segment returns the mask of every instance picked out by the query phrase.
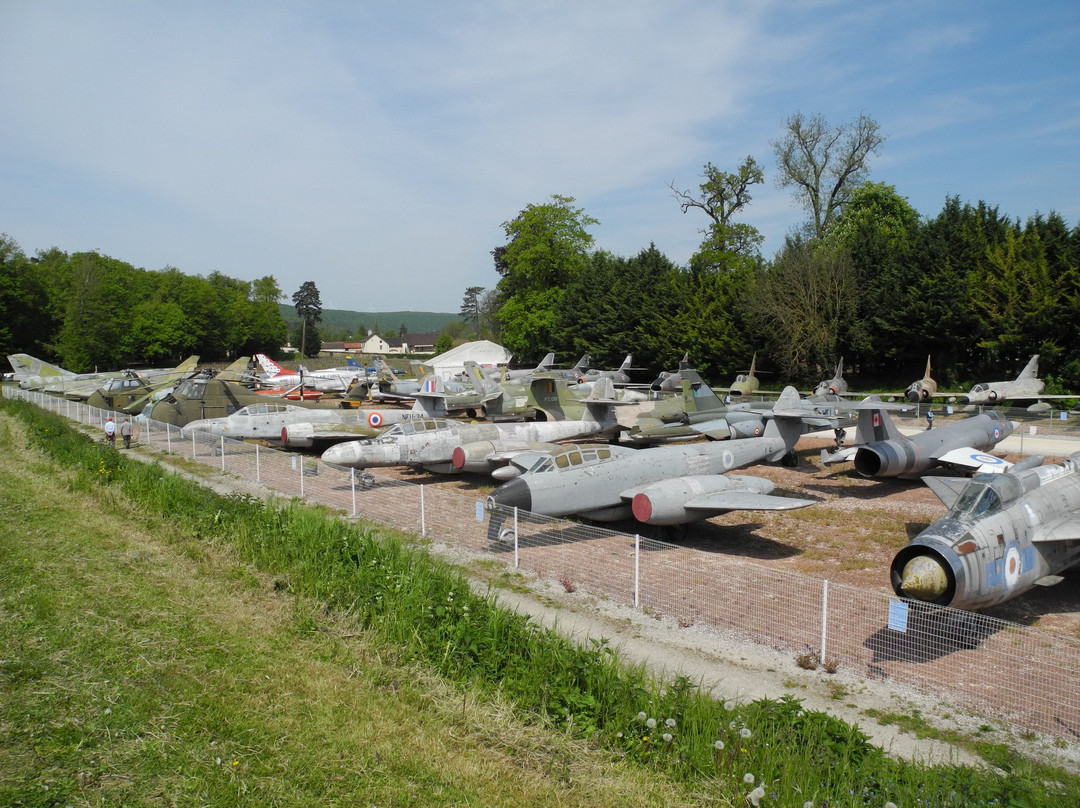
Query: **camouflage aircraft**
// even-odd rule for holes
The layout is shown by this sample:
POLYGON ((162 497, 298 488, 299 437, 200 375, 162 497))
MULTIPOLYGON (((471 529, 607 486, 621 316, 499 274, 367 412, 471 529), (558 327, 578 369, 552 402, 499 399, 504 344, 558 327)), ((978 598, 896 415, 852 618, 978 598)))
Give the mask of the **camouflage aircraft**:
POLYGON ((926 477, 925 481, 949 509, 948 514, 925 529, 895 556, 890 571, 893 590, 900 596, 938 605, 967 609, 984 609, 1026 592, 1034 586, 1049 586, 1063 581, 1061 573, 1080 562, 1080 452, 1058 465, 1042 465, 1043 457, 1026 458, 1000 474, 980 474, 972 478, 926 477))
POLYGON ((191 356, 174 368, 157 368, 88 373, 77 374, 26 354, 12 354, 7 357, 14 370, 14 377, 22 389, 41 390, 48 393, 67 396, 75 400, 83 400, 104 384, 106 380, 136 374, 139 378, 152 379, 173 374, 181 375, 196 368, 198 356, 191 356))

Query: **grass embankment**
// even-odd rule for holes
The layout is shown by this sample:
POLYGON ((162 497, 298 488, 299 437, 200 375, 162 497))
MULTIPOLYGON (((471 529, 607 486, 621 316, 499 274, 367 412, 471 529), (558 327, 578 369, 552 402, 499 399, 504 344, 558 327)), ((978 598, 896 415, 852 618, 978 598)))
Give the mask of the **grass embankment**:
POLYGON ((891 760, 850 726, 788 700, 724 705, 704 697, 687 681, 656 683, 639 668, 625 668, 604 643, 583 649, 474 594, 457 572, 373 528, 357 527, 314 507, 219 496, 153 466, 130 461, 33 407, 5 402, 0 420, 0 609, 0 687, 0 804, 429 805, 734 805, 756 800, 764 805, 1080 805, 1078 781, 1006 756, 997 761, 1009 776, 962 768, 913 765, 891 760))

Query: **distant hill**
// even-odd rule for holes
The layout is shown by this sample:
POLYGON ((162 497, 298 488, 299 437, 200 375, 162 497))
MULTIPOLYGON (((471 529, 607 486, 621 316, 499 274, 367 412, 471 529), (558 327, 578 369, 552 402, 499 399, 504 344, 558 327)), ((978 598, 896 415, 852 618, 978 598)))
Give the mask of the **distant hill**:
MULTIPOLYGON (((380 333, 397 334, 403 323, 409 333, 417 334, 440 333, 448 323, 462 321, 458 313, 421 312, 411 311, 385 312, 360 312, 348 310, 323 309, 319 332, 324 333, 331 329, 342 329, 347 333, 358 339, 377 327, 380 333)), ((279 304, 281 315, 290 328, 299 323, 294 306, 290 304, 279 304)))

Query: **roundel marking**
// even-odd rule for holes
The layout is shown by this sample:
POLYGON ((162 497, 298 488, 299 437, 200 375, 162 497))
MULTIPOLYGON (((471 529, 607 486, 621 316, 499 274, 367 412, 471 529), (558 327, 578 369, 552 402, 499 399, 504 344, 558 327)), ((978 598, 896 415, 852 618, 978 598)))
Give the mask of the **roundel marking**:
POLYGON ((761 427, 759 426, 755 426, 753 430, 754 436, 756 437, 761 435, 761 427))
POLYGON ((1011 545, 1006 553, 1005 562, 1005 579, 1008 586, 1013 587, 1017 584, 1021 570, 1021 557, 1018 549, 1015 545, 1011 545))
POLYGON ((1000 428, 996 427, 993 430, 993 436, 996 441, 1000 438, 1000 428))
POLYGON ((970 456, 970 459, 981 464, 988 465, 999 465, 1004 463, 1003 459, 987 454, 975 453, 970 456))
POLYGON ((370 412, 367 417, 367 422, 370 427, 375 428, 382 426, 384 420, 380 412, 370 412))
POLYGON ((726 469, 731 468, 734 464, 734 457, 732 451, 727 449, 723 452, 722 459, 723 467, 726 469))

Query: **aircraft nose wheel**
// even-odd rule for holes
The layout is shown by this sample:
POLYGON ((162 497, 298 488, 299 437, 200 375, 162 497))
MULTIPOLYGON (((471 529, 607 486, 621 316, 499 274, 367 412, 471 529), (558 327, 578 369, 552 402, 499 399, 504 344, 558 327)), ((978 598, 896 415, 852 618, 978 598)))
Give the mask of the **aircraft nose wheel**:
POLYGON ((364 472, 357 475, 357 481, 361 487, 361 488, 366 489, 374 488, 376 485, 376 478, 370 473, 364 472))
POLYGON ((799 457, 797 453, 792 450, 785 454, 780 462, 784 467, 791 468, 796 468, 799 464, 799 457))

